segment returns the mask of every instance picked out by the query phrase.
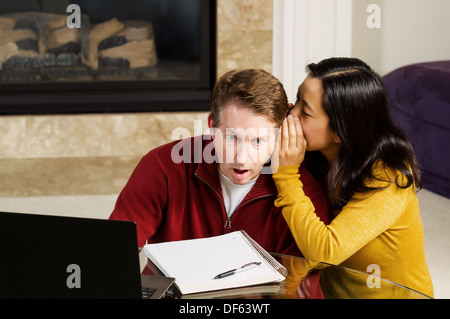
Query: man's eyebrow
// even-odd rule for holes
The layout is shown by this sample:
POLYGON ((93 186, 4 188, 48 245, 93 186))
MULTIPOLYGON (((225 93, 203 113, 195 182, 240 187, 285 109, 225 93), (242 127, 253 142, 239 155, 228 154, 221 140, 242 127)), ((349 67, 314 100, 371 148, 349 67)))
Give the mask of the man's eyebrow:
MULTIPOLYGON (((250 136, 248 137, 255 138, 268 138, 270 134, 265 131, 268 130, 264 128, 262 129, 257 129, 256 132, 259 133, 254 136, 250 136), (260 135, 258 134, 262 132, 262 134, 260 135)), ((239 131, 239 127, 238 129, 234 128, 227 128, 226 131, 226 133, 231 134, 238 135, 239 131), (234 131, 237 130, 238 130, 238 132, 234 131)), ((245 130, 244 132, 246 132, 245 130)))

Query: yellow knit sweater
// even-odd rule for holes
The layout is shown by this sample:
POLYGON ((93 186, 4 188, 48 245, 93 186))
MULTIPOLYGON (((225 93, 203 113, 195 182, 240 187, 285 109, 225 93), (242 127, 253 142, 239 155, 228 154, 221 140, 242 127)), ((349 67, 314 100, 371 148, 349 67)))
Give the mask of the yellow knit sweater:
MULTIPOLYGON (((389 280, 411 288, 429 296, 433 297, 433 288, 425 257, 423 229, 415 190, 413 186, 407 189, 402 189, 396 186, 395 182, 391 183, 379 181, 373 181, 367 184, 371 186, 389 186, 385 189, 364 194, 355 194, 352 199, 333 219, 329 225, 325 225, 316 215, 313 204, 304 193, 298 172, 298 166, 287 166, 278 168, 277 173, 273 175, 278 191, 278 197, 274 204, 282 209, 283 215, 292 232, 298 246, 306 258, 346 267, 364 272, 368 271, 367 267, 374 264, 379 266, 381 278, 389 280)), ((334 291, 341 291, 344 298, 347 291, 368 291, 366 283, 356 280, 348 273, 327 276, 325 271, 326 284, 329 287, 334 287, 334 291)), ((397 175, 393 170, 385 170, 382 165, 375 165, 375 176, 394 181, 397 175)))

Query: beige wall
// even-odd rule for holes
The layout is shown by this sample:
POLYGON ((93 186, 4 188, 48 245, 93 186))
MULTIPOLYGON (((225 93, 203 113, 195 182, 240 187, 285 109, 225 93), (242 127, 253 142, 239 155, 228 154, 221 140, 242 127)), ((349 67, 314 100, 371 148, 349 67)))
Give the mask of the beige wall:
POLYGON ((352 55, 363 58, 370 64, 383 76, 399 67, 414 63, 450 59, 450 39, 449 35, 450 25, 450 1, 446 0, 353 0, 353 24, 352 55), (369 29, 364 25, 368 15, 366 8, 371 2, 379 5, 381 9, 381 29, 369 29))
MULTIPOLYGON (((124 156, 141 156, 151 149, 171 140, 172 131, 179 127, 186 127, 194 135, 194 120, 201 120, 203 128, 207 128, 207 112, 179 112, 175 113, 106 114, 90 115, 0 116, 0 159, 29 158, 70 158, 124 156)), ((233 68, 261 68, 271 71, 272 51, 272 0, 218 0, 218 17, 217 72, 218 76, 233 68)))

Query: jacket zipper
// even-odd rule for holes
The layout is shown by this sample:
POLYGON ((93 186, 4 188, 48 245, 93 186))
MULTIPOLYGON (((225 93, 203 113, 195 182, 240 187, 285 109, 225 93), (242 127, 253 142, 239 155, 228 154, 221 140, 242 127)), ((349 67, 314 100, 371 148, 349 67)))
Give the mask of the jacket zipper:
POLYGON ((231 219, 238 210, 242 207, 255 201, 263 198, 272 196, 274 194, 266 194, 268 195, 264 195, 257 197, 253 198, 245 202, 240 204, 231 215, 227 217, 227 221, 224 227, 227 228, 231 228, 231 219))
MULTIPOLYGON (((196 172, 195 175, 198 178, 207 185, 213 190, 217 197, 220 201, 224 209, 225 209, 225 204, 222 198, 218 192, 216 190, 211 184, 207 182, 199 176, 198 175, 196 172)), ((228 223, 229 225, 228 217, 225 226, 225 228, 228 223)))
MULTIPOLYGON (((252 199, 240 204, 231 215, 227 215, 226 222, 224 226, 224 228, 231 228, 231 219, 238 210, 242 207, 254 201, 258 200, 262 198, 273 196, 273 194, 266 194, 268 195, 263 195, 258 197, 252 198, 252 199)), ((220 195, 214 188, 211 184, 210 184, 200 177, 195 172, 195 176, 196 176, 213 190, 221 202, 223 207, 225 208, 225 205, 223 200, 220 195)))

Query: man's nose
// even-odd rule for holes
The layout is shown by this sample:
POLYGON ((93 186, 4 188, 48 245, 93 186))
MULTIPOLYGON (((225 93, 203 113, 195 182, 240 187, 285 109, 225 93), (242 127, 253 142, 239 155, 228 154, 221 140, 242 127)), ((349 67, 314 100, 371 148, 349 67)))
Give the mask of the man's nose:
POLYGON ((235 158, 237 163, 247 163, 249 159, 249 155, 248 144, 244 142, 245 143, 240 143, 236 146, 235 153, 235 158))

